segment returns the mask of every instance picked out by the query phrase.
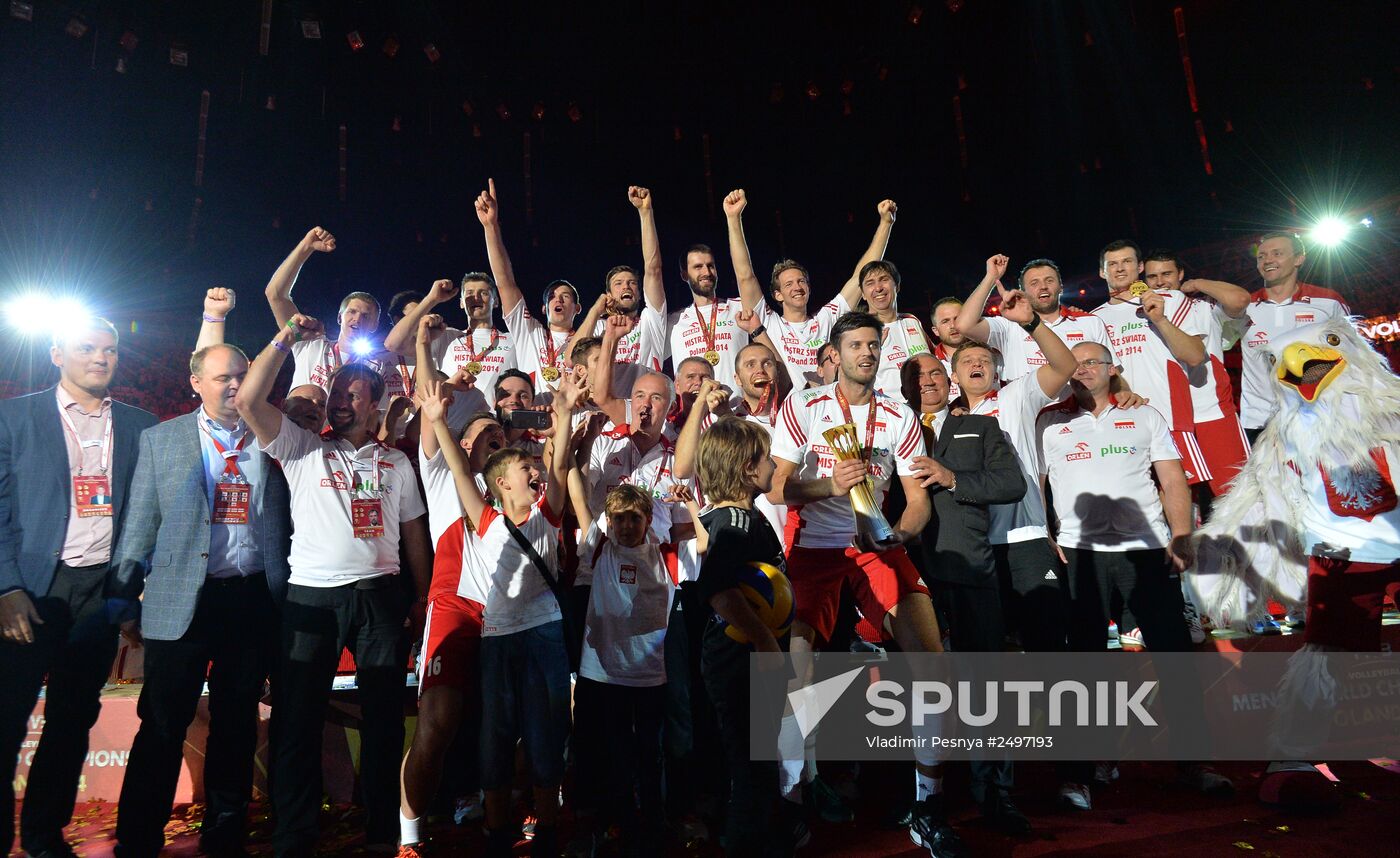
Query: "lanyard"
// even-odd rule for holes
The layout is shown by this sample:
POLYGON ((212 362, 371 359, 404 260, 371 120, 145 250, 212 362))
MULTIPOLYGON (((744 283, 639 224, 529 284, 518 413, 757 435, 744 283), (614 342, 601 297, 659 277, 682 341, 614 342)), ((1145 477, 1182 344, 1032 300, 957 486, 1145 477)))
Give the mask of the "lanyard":
MULTIPOLYGON (((663 454, 658 463, 653 479, 648 487, 649 494, 654 494, 662 473, 666 468, 666 464, 670 454, 665 450, 664 441, 659 440, 657 443, 663 447, 663 454)), ((635 443, 633 441, 632 454, 632 458, 635 462, 629 469, 629 474, 636 473, 638 469, 641 465, 641 461, 635 461, 639 456, 635 443)), ((646 454, 641 452, 640 458, 644 459, 646 454)))
MULTIPOLYGON (((545 342, 546 351, 545 356, 545 366, 550 366, 558 368, 558 357, 557 348, 554 341, 554 331, 546 327, 545 332, 546 333, 545 342)), ((565 343, 575 334, 572 330, 566 334, 565 343)))
POLYGON ((238 455, 244 448, 253 433, 246 428, 234 449, 230 450, 224 447, 208 428, 201 417, 199 425, 201 429, 211 442, 216 450, 225 461, 224 476, 232 476, 240 480, 244 479, 240 469, 237 464, 238 455))
POLYGON ((489 343, 486 349, 478 355, 475 350, 475 329, 469 332, 464 336, 466 350, 469 361, 480 363, 484 362, 485 357, 495 350, 499 336, 499 332, 492 327, 489 343))
POLYGON ((716 351, 717 323, 717 315, 719 303, 717 299, 711 301, 711 316, 709 328, 706 328, 700 306, 695 306, 697 324, 700 329, 708 351, 712 352, 716 351))
POLYGON ((398 367, 398 371, 403 383, 403 388, 406 396, 412 397, 414 392, 412 373, 408 370, 405 357, 401 355, 397 356, 398 367))
MULTIPOLYGON (((872 392, 866 424, 865 441, 861 451, 862 458, 867 464, 867 469, 873 450, 876 416, 876 400, 873 392, 872 392)), ((849 403, 839 384, 835 386, 836 399, 846 422, 855 425, 849 403)))
POLYGON ((102 442, 84 442, 66 408, 59 406, 60 415, 66 427, 72 434, 75 442, 79 449, 79 456, 78 475, 82 476, 84 467, 82 450, 91 443, 101 443, 101 455, 100 472, 105 475, 109 468, 112 444, 113 422, 110 410, 106 419, 102 442))
MULTIPOLYGON (((339 447, 339 440, 336 440, 336 452, 337 460, 345 465, 347 474, 351 482, 351 493, 358 491, 358 486, 354 483, 355 477, 355 461, 345 454, 344 450, 339 447)), ((371 491, 376 497, 380 492, 381 485, 380 448, 376 443, 373 455, 373 471, 371 491)))
POLYGON ((778 408, 775 387, 771 382, 761 395, 756 409, 749 408, 746 402, 741 403, 742 407, 747 411, 749 415, 758 418, 764 418, 763 411, 767 408, 767 419, 771 427, 775 427, 778 408))

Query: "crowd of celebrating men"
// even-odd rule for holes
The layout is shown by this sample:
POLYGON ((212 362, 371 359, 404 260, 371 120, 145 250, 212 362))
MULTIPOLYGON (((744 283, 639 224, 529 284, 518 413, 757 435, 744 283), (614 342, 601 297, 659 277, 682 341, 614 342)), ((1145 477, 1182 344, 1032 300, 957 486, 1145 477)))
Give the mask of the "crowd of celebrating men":
MULTIPOLYGON (((968 296, 937 301, 928 320, 899 312, 900 270, 885 258, 898 207, 880 201, 874 234, 844 284, 814 284, 802 263, 781 259, 763 283, 743 236, 744 190, 723 198, 735 297, 711 247, 693 243, 675 260, 688 300, 670 307, 653 194, 628 187, 640 230, 641 264, 612 267, 591 304, 568 279, 547 283, 533 305, 513 272, 493 183, 475 200, 489 267, 381 302, 366 291, 343 296, 332 327, 302 311, 291 295, 303 267, 337 247, 331 231, 310 229, 266 284, 276 332, 252 358, 223 338, 235 291, 210 288, 188 374, 199 407, 167 422, 109 397, 119 359, 118 331, 103 319, 80 320, 54 339, 55 387, 0 402, 0 744, 4 845, 13 843, 13 767, 42 685, 46 717, 19 818, 19 843, 29 856, 73 855, 63 836, 119 635, 144 646, 144 682, 116 829, 118 856, 159 855, 183 760, 183 743, 207 681, 209 710, 201 849, 212 856, 245 854, 259 703, 271 689, 270 781, 276 855, 313 855, 322 803, 321 735, 341 650, 353 653, 361 717, 359 780, 367 843, 410 857, 432 851, 425 820, 446 788, 461 819, 484 818, 488 856, 512 854, 527 806, 531 855, 561 854, 560 802, 572 803, 571 854, 594 854, 614 837, 644 856, 715 826, 728 854, 784 854, 805 844, 810 820, 850 820, 849 801, 818 773, 813 747, 781 700, 749 699, 749 654, 773 671, 784 654, 877 645, 908 651, 1102 651, 1111 622, 1152 651, 1187 651, 1200 631, 1180 590, 1194 526, 1228 487, 1273 408, 1263 347, 1286 330, 1350 312, 1339 294, 1299 281, 1305 248, 1292 233, 1268 233, 1257 242, 1258 289, 1188 276, 1178 255, 1113 240, 1098 257, 1109 300, 1089 313, 1064 305, 1057 262, 992 255, 968 296), (739 593, 738 569, 756 560, 787 571, 797 611, 790 637, 776 637, 739 593), (849 493, 868 479, 895 532, 882 542, 856 530, 849 493), (784 762, 751 760, 750 716, 770 719, 784 762), (822 429, 853 424, 864 455, 838 458, 822 429), (405 754, 405 666, 416 667, 417 724, 405 754), (1222 353, 1238 339, 1244 367, 1238 411, 1222 353), (288 358, 294 374, 281 409, 268 400, 288 358)), ((914 841, 939 857, 963 851, 945 811, 943 764, 932 749, 916 751, 913 799, 902 818, 914 841)), ((991 824, 1013 836, 1032 828, 1014 802, 1011 764, 972 763, 973 798, 991 824)), ((1059 798, 1069 810, 1090 811, 1093 785, 1117 776, 1111 764, 1058 763, 1059 798)), ((1231 786, 1208 766, 1180 764, 1180 781, 1209 796, 1231 786)))

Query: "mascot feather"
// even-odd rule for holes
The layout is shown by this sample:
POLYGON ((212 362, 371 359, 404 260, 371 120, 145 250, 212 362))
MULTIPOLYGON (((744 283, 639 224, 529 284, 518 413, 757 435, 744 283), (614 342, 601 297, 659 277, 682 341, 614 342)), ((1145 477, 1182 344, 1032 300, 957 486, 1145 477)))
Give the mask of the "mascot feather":
MULTIPOLYGON (((1400 380, 1346 318, 1296 328, 1268 345, 1279 409, 1253 447, 1250 458, 1199 533, 1197 561, 1185 578, 1189 597, 1216 626, 1247 630, 1253 621, 1266 617, 1268 600, 1308 609, 1304 643, 1281 681, 1274 731, 1281 757, 1314 746, 1326 732, 1335 683, 1327 669, 1325 652, 1379 649, 1381 601, 1386 587, 1400 582, 1400 511, 1397 507, 1396 477, 1400 477, 1400 380)), ((1274 762, 1261 787, 1260 798, 1285 805, 1321 805, 1335 802, 1335 788, 1312 766, 1302 762, 1274 762)))

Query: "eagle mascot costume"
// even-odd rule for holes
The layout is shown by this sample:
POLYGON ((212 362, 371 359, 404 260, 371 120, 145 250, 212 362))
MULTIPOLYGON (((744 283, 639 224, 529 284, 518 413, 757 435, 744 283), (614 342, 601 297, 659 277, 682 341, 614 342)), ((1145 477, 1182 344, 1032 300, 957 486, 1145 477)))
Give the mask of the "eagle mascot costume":
MULTIPOLYGON (((1304 643, 1281 680, 1274 730, 1281 757, 1295 748, 1301 757, 1325 732, 1336 687, 1323 654, 1330 652, 1380 650, 1382 599, 1400 588, 1400 512, 1397 508, 1396 477, 1400 477, 1400 380, 1345 317, 1297 328, 1267 346, 1279 409, 1254 445, 1250 457, 1200 533, 1196 563, 1186 576, 1189 596, 1215 627, 1246 631, 1268 617, 1268 601, 1275 600, 1293 609, 1306 606, 1304 643)), ((1272 762, 1259 791, 1263 801, 1294 807, 1318 807, 1337 803, 1337 790, 1313 765, 1297 760, 1272 762)))

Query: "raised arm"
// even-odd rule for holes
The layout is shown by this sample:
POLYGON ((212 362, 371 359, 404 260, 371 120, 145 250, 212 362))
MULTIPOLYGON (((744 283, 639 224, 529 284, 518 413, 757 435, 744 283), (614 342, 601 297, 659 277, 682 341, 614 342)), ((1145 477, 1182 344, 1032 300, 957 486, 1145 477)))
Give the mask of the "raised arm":
POLYGON ((1142 309, 1145 316, 1166 343, 1173 357, 1191 367, 1200 366, 1207 357, 1203 341, 1198 337, 1183 331, 1165 315, 1165 299, 1153 290, 1142 295, 1142 309))
POLYGON ((632 328, 637 322, 631 316, 616 314, 607 318, 602 338, 601 353, 595 365, 589 385, 595 403, 617 427, 627 423, 627 406, 625 401, 616 398, 612 392, 613 366, 615 362, 618 343, 632 328))
POLYGON ((1051 328, 1040 321, 1039 315, 1033 310, 1027 297, 1021 290, 1005 290, 998 283, 997 287, 1002 297, 1001 317, 1026 329, 1048 362, 1036 370, 1036 378, 1046 396, 1052 398, 1057 398, 1077 368, 1077 361, 1067 346, 1051 328))
POLYGON ((490 269, 498 289, 503 315, 508 316, 523 298, 513 273, 513 267, 504 243, 499 223, 499 208, 493 179, 488 177, 488 188, 479 195, 475 203, 477 216, 483 227, 490 269))
POLYGON ((262 446, 270 445, 280 434, 282 423, 282 412, 268 401, 274 383, 285 359, 290 353, 292 343, 304 339, 311 339, 324 333, 321 323, 314 318, 294 313, 285 325, 279 328, 272 340, 253 361, 242 385, 236 393, 235 404, 240 415, 247 423, 262 446))
POLYGON ((563 512, 570 463, 573 457, 572 442, 572 414, 588 397, 588 387, 575 385, 573 374, 564 374, 558 393, 553 399, 554 421, 552 447, 544 463, 546 484, 545 495, 547 505, 557 515, 563 512))
POLYGON ((988 298, 1006 272, 1010 260, 1006 255, 997 254, 987 259, 984 277, 967 300, 963 302, 956 324, 958 331, 971 340, 983 343, 987 342, 989 335, 989 326, 983 315, 988 298))
POLYGON ((790 378, 786 361, 782 359, 780 352, 762 324, 759 316, 755 310, 745 309, 735 314, 735 325, 750 336, 752 342, 761 344, 768 348, 774 357, 777 377, 773 381, 777 384, 780 396, 776 404, 780 404, 793 389, 794 381, 790 378))
POLYGON ((476 484, 463 450, 456 444, 446 423, 446 405, 443 400, 443 382, 436 378, 431 378, 421 387, 423 399, 421 417, 429 424, 446 463, 452 473, 460 505, 473 529, 477 526, 486 507, 486 502, 476 484))
POLYGON ((702 381, 700 389, 677 438, 672 465, 673 476, 679 480, 689 479, 696 474, 698 449, 702 427, 713 403, 718 399, 728 399, 722 388, 715 380, 706 378, 702 381))
MULTIPOLYGON (((416 333, 421 320, 432 313, 433 308, 457 295, 458 287, 452 280, 440 279, 434 282, 428 292, 385 336, 384 347, 387 351, 406 356, 415 353, 416 333)), ((420 360, 419 367, 424 364, 420 360)))
POLYGON ((723 203, 727 226, 729 249, 743 309, 752 312, 764 302, 763 288, 754 271, 742 224, 742 214, 747 204, 746 192, 742 189, 736 189, 726 196, 723 203))
POLYGON ((858 261, 852 274, 840 290, 840 294, 848 306, 854 307, 861 297, 860 271, 870 262, 883 258, 890 238, 897 213, 897 204, 892 200, 886 199, 877 204, 877 213, 879 217, 877 228, 870 244, 858 261))
POLYGON ((1209 296, 1225 311, 1226 315, 1233 319, 1239 319, 1244 315, 1250 302, 1250 293, 1242 287, 1227 282, 1204 279, 1191 279, 1181 283, 1181 291, 1187 295, 1202 294, 1209 296))
POLYGON ((331 233, 318 226, 309 231, 275 271, 264 292, 279 328, 285 325, 299 310, 291 298, 291 292, 302 267, 311 256, 318 252, 333 252, 336 248, 336 239, 331 233))
POLYGON ((210 346, 225 343, 226 318, 232 311, 235 305, 236 297, 233 288, 215 287, 208 290, 204 299, 202 323, 194 351, 199 351, 210 346))
POLYGON ((591 526, 594 516, 589 501, 589 490, 588 477, 576 461, 569 469, 567 478, 569 499, 581 531, 586 534, 591 526))
POLYGON ((645 300, 648 307, 659 313, 666 313, 666 299, 661 255, 658 235, 654 217, 653 198, 649 189, 637 186, 629 186, 628 197, 633 206, 638 209, 641 229, 641 244, 643 256, 643 287, 645 300))

